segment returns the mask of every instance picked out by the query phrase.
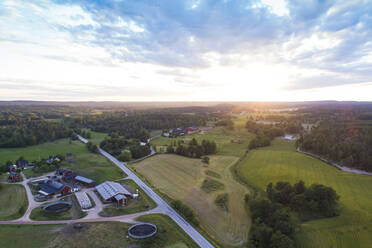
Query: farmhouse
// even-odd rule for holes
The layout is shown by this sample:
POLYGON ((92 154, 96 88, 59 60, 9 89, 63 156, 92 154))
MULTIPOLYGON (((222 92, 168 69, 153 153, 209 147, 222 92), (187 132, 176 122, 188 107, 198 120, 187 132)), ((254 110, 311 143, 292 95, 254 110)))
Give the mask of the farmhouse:
POLYGON ((12 172, 9 172, 9 174, 8 178, 13 181, 18 181, 20 178, 18 173, 14 172, 10 171, 12 172))
POLYGON ((57 169, 56 173, 57 177, 66 181, 70 181, 74 179, 77 175, 77 174, 70 170, 66 169, 58 168, 60 169, 57 169))
POLYGON ((93 187, 95 184, 95 182, 91 179, 81 176, 76 176, 75 178, 75 182, 77 182, 85 186, 89 187, 93 187))
POLYGON ((17 167, 21 169, 23 169, 23 168, 28 166, 29 165, 29 161, 27 160, 19 160, 21 161, 17 161, 17 167))
POLYGON ((105 203, 113 202, 117 202, 117 204, 123 206, 127 203, 128 199, 132 197, 132 194, 120 184, 115 182, 107 181, 103 183, 97 186, 96 185, 96 190, 102 199, 105 203))
POLYGON ((195 126, 191 126, 191 127, 186 128, 186 132, 189 134, 191 134, 197 131, 198 129, 199 128, 195 126))
POLYGON ((46 196, 50 196, 58 194, 62 194, 63 195, 67 194, 71 192, 71 187, 68 186, 60 182, 53 180, 47 179, 49 180, 44 181, 44 182, 41 186, 39 193, 46 196))
POLYGON ((52 157, 47 160, 45 161, 49 164, 50 164, 54 162, 54 161, 58 162, 62 161, 57 157, 52 157))
POLYGON ((180 128, 177 128, 172 130, 172 134, 177 135, 184 135, 185 134, 185 130, 184 130, 180 128))

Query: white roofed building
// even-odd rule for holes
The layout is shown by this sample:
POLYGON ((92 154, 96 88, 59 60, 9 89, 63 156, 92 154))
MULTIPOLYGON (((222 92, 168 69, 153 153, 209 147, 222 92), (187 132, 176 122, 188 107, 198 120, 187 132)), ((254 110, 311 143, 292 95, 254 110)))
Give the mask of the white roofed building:
POLYGON ((112 202, 116 202, 120 205, 124 205, 126 204, 128 199, 132 197, 132 194, 123 186, 119 183, 108 181, 105 182, 95 187, 99 195, 105 204, 106 203, 112 202))

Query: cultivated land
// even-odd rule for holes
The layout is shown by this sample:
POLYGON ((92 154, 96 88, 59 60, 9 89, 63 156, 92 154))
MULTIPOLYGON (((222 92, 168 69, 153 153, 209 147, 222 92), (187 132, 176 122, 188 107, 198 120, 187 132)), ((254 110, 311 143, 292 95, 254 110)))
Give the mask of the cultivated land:
POLYGON ((92 131, 89 130, 91 134, 91 138, 89 139, 88 140, 98 145, 99 147, 100 142, 104 140, 108 135, 107 133, 104 133, 92 131))
MULTIPOLYGON (((10 160, 14 161, 21 156, 30 161, 39 159, 40 158, 47 158, 50 156, 60 154, 65 155, 70 152, 74 155, 71 157, 66 157, 66 161, 62 162, 61 167, 65 168, 69 168, 81 175, 92 179, 99 183, 109 180, 117 180, 126 176, 121 170, 109 162, 107 159, 100 155, 89 152, 85 145, 79 141, 69 141, 69 139, 61 139, 56 141, 23 148, 0 148, 0 164, 4 164, 6 161, 10 160)), ((41 173, 35 173, 30 169, 24 171, 24 173, 27 178, 41 176, 41 173)))
POLYGON ((49 247, 58 248, 103 247, 109 248, 124 247, 138 247, 171 248, 198 247, 172 220, 165 216, 161 215, 149 215, 141 218, 140 221, 149 221, 157 225, 159 233, 152 238, 143 241, 126 238, 127 231, 130 224, 115 222, 93 223, 83 223, 81 229, 76 229, 71 225, 0 225, 0 247, 13 248, 23 247, 34 248, 44 248, 49 247))
POLYGON ((194 159, 168 154, 154 156, 136 164, 131 165, 134 169, 142 175, 156 188, 171 198, 181 200, 191 207, 195 212, 199 219, 203 228, 207 231, 210 236, 222 243, 229 245, 241 245, 246 241, 250 223, 249 218, 244 207, 244 197, 248 192, 247 188, 235 181, 231 175, 230 168, 233 164, 237 162, 238 157, 230 156, 222 156, 218 155, 210 156, 210 163, 208 166, 199 159, 194 159), (205 178, 209 178, 206 174, 206 170, 215 172, 221 175, 222 179, 213 179, 219 181, 225 185, 225 189, 212 192, 208 194, 201 189, 202 184, 205 178), (229 193, 230 197, 229 203, 229 212, 224 211, 214 203, 216 196, 225 192, 229 193))
POLYGON ((293 141, 274 140, 272 146, 258 150, 250 151, 247 157, 238 167, 238 172, 245 177, 248 183, 260 188, 264 190, 269 182, 286 181, 293 183, 299 180, 303 180, 308 185, 314 183, 318 183, 333 187, 340 196, 341 215, 334 218, 323 219, 306 222, 301 225, 301 230, 297 234, 299 246, 305 248, 312 247, 316 248, 321 247, 327 248, 332 247, 356 247, 365 248, 370 247, 372 240, 372 181, 372 177, 343 172, 331 166, 311 157, 296 152, 293 141))
POLYGON ((0 220, 10 220, 17 219, 23 216, 28 206, 28 202, 25 188, 21 185, 1 184, 0 187, 0 220))

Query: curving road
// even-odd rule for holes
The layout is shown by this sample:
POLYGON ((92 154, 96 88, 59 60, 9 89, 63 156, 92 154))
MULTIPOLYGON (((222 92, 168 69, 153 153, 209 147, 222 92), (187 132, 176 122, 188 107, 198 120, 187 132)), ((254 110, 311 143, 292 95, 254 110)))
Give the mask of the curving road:
MULTIPOLYGON (((150 197, 156 202, 158 206, 156 209, 160 213, 167 215, 181 227, 200 247, 205 248, 213 248, 214 246, 205 238, 193 227, 182 217, 172 208, 156 193, 152 189, 152 188, 147 185, 136 175, 132 171, 126 167, 127 162, 120 162, 114 157, 110 154, 100 148, 99 149, 100 153, 107 158, 117 166, 128 175, 127 179, 131 179, 136 182, 139 187, 147 193, 149 197, 150 197)), ((89 142, 84 137, 78 136, 81 141, 85 143, 89 142)), ((151 146, 152 153, 148 156, 150 156, 156 153, 151 146)))

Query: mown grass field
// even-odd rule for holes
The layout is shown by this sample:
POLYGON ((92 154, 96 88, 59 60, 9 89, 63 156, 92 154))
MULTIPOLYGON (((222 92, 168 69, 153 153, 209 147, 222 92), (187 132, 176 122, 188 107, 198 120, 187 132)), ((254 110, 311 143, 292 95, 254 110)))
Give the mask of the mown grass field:
POLYGON ((0 220, 10 220, 17 219, 23 216, 28 206, 28 202, 25 188, 21 185, 7 184, 0 184, 0 220))
POLYGON ((328 248, 332 247, 345 248, 353 247, 358 248, 364 248, 371 247, 372 241, 372 178, 368 176, 359 175, 343 172, 316 159, 296 152, 293 141, 275 140, 270 147, 252 151, 248 155, 246 160, 238 166, 238 170, 246 179, 251 184, 264 190, 269 182, 286 181, 293 183, 299 180, 303 180, 307 185, 318 183, 333 187, 340 196, 341 215, 334 218, 323 219, 306 222, 301 225, 301 231, 297 233, 299 247, 310 248, 328 248))
POLYGON ((247 188, 235 181, 230 171, 230 167, 239 159, 233 156, 222 156, 218 155, 210 156, 210 165, 203 164, 200 159, 193 159, 171 154, 165 154, 154 156, 136 164, 131 164, 132 168, 142 175, 155 187, 161 192, 174 199, 178 199, 184 202, 194 210, 200 221, 203 228, 214 239, 228 246, 233 245, 241 245, 246 241, 248 232, 250 225, 250 220, 244 207, 244 197, 248 192, 247 188), (205 172, 212 171, 221 175, 221 179, 214 178, 225 185, 224 189, 215 191, 208 194, 201 189, 202 184, 205 178, 210 178, 205 172), (228 213, 216 205, 214 201, 218 194, 224 193, 228 193, 230 197, 228 204, 228 213))
POLYGON ((243 129, 235 130, 231 131, 221 127, 217 127, 215 128, 204 132, 204 134, 198 133, 193 134, 184 136, 180 136, 176 138, 160 137, 155 139, 150 142, 154 147, 159 146, 170 145, 173 141, 184 140, 185 143, 188 143, 194 137, 200 144, 203 139, 213 141, 215 141, 217 145, 217 155, 235 156, 239 157, 243 156, 248 146, 251 135, 243 129), (240 139, 240 143, 238 142, 240 139))
POLYGON ((85 153, 86 151, 85 147, 81 145, 81 142, 77 141, 72 141, 70 145, 69 139, 60 139, 55 141, 27 147, 19 148, 0 148, 0 164, 5 164, 7 160, 15 161, 21 156, 30 161, 37 160, 40 158, 47 158, 50 156, 59 154, 64 155, 69 152, 76 154, 85 153))
POLYGON ((152 238, 147 240, 135 240, 130 238, 126 238, 127 232, 130 224, 115 222, 91 223, 83 223, 81 229, 74 229, 72 225, 0 225, 0 247, 13 248, 25 247, 30 248, 67 248, 98 247, 112 248, 123 247, 140 247, 169 248, 196 248, 197 246, 172 220, 165 216, 161 215, 151 215, 141 217, 141 221, 148 221, 157 225, 159 233, 152 238))

